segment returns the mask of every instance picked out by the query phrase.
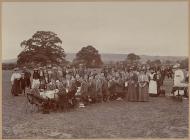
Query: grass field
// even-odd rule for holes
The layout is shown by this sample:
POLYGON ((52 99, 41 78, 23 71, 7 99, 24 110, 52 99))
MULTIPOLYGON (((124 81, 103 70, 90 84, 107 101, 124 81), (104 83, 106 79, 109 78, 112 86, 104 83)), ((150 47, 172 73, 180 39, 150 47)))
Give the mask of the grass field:
MULTIPOLYGON (((25 110, 26 106, 26 98, 22 95, 17 97, 13 97, 10 93, 10 87, 11 89, 10 81, 11 71, 3 71, 3 91, 2 95, 3 101, 3 138, 24 138, 22 139, 31 138, 140 138, 138 137, 147 138, 188 138, 188 115, 189 105, 188 100, 184 100, 181 102, 172 100, 171 97, 160 97, 150 98, 149 102, 141 103, 143 102, 137 102, 115 101, 106 103, 98 104, 94 104, 82 109, 75 109, 69 112, 60 113, 56 112, 52 112, 49 114, 42 114, 38 112, 28 113, 27 114, 25 110)), ((172 81, 167 79, 164 84, 168 95, 171 90, 172 81)))

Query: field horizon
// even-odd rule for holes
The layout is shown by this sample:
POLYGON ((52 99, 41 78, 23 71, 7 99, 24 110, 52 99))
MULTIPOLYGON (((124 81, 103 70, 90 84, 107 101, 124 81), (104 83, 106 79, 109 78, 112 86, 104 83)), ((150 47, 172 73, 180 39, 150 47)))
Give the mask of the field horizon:
MULTIPOLYGON (((141 63, 142 61, 143 63, 147 61, 147 60, 151 60, 152 61, 158 59, 160 59, 162 61, 167 61, 165 60, 174 61, 178 61, 183 60, 189 57, 187 56, 161 56, 145 55, 139 55, 141 59, 141 63)), ((113 53, 100 53, 101 55, 102 61, 105 63, 109 62, 113 61, 111 62, 121 61, 125 60, 127 56, 127 54, 113 53)), ((71 61, 75 58, 76 54, 77 53, 66 53, 66 60, 71 61)), ((13 58, 9 59, 2 59, 2 63, 16 63, 17 59, 18 58, 13 58)))

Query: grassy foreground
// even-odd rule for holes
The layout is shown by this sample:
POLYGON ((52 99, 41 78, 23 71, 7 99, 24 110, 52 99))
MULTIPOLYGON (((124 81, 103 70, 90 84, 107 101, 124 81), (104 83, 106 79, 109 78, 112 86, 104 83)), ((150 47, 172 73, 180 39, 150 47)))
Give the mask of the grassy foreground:
MULTIPOLYGON (((189 109, 188 100, 183 100, 183 102, 178 102, 171 99, 171 97, 162 97, 150 98, 149 102, 141 103, 143 102, 137 102, 115 101, 106 103, 98 104, 94 104, 81 109, 76 109, 69 112, 59 113, 53 112, 49 114, 42 114, 38 112, 26 113, 26 100, 24 96, 14 97, 10 94, 10 87, 11 89, 10 81, 11 71, 3 71, 3 82, 2 80, 3 88, 2 96, 3 104, 3 138, 24 138, 22 139, 31 138, 140 138, 188 138, 188 111, 189 109)), ((164 82, 167 95, 171 90, 172 80, 167 80, 164 82)))

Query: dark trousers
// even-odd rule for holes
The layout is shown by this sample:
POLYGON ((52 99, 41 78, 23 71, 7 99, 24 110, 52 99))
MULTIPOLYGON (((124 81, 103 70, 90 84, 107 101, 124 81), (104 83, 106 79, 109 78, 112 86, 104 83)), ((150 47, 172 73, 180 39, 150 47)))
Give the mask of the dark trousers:
POLYGON ((12 95, 17 96, 19 96, 17 95, 21 93, 21 88, 20 81, 21 80, 15 79, 13 84, 12 87, 11 91, 12 95))
POLYGON ((29 87, 31 90, 31 83, 30 79, 26 79, 26 87, 29 87))

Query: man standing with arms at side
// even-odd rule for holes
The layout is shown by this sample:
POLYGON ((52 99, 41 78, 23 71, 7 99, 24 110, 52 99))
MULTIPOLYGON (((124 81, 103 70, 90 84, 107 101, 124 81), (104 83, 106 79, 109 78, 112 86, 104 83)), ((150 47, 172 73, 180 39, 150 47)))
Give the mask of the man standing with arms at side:
POLYGON ((31 90, 31 82, 30 77, 31 79, 31 74, 29 70, 25 67, 23 67, 23 72, 21 72, 25 74, 24 75, 26 82, 26 87, 30 88, 31 90))

